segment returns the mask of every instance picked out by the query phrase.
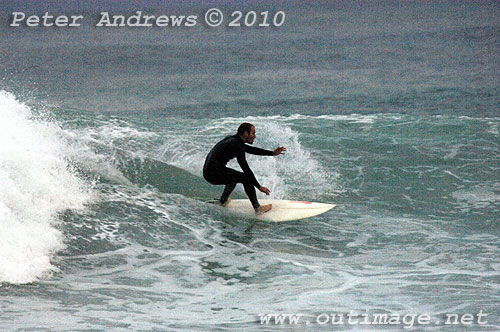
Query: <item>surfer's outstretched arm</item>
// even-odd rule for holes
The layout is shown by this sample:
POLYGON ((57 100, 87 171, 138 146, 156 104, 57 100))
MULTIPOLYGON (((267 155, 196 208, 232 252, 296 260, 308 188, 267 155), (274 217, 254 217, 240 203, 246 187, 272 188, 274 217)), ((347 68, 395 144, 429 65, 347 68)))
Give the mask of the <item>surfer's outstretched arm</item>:
POLYGON ((268 150, 256 147, 250 146, 251 145, 243 144, 245 152, 251 154, 255 155, 268 156, 273 156, 273 151, 268 150))
POLYGON ((246 144, 245 143, 244 148, 245 152, 255 155, 268 156, 275 156, 283 154, 286 150, 286 148, 284 147, 279 147, 272 151, 260 148, 250 146, 246 144))

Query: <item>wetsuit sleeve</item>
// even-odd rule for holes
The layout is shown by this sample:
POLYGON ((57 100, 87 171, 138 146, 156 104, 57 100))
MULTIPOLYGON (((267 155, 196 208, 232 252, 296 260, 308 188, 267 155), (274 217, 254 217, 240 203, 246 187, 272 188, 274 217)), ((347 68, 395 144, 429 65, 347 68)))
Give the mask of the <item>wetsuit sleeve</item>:
POLYGON ((246 144, 243 144, 245 152, 255 155, 269 156, 273 156, 273 151, 263 149, 255 147, 250 146, 246 144))
POLYGON ((256 188, 260 188, 261 187, 255 176, 251 170, 248 164, 244 153, 241 154, 237 156, 237 160, 239 164, 245 175, 249 178, 251 182, 256 188))

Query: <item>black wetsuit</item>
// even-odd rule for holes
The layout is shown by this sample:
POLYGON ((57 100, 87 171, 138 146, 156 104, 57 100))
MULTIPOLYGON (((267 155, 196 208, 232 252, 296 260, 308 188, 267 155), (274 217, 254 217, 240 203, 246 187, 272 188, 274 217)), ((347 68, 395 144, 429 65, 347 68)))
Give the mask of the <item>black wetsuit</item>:
POLYGON ((273 151, 253 147, 245 144, 239 135, 233 136, 229 136, 222 140, 214 146, 207 156, 205 162, 203 169, 203 176, 209 183, 217 185, 226 185, 223 193, 220 199, 220 203, 225 203, 234 189, 237 183, 242 183, 247 194, 254 208, 261 207, 257 199, 255 187, 259 188, 261 187, 247 163, 245 155, 246 152, 256 155, 273 156, 273 151), (236 157, 239 164, 243 172, 237 171, 226 166, 229 161, 236 157))

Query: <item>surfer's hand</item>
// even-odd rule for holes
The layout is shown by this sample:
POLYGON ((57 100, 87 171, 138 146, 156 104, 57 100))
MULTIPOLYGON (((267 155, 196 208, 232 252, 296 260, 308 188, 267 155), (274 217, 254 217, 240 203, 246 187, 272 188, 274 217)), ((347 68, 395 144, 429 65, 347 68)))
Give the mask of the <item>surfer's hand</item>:
POLYGON ((284 151, 286 151, 286 148, 284 147, 280 147, 276 148, 273 152, 273 156, 275 156, 279 155, 284 154, 284 151))
POLYGON ((261 186, 259 189, 259 190, 267 195, 270 195, 270 190, 266 187, 261 186))

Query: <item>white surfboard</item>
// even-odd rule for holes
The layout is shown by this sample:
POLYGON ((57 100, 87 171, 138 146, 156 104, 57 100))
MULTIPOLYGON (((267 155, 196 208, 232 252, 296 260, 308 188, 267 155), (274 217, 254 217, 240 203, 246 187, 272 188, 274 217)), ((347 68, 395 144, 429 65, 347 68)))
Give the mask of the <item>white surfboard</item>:
POLYGON ((296 220, 312 217, 326 212, 336 206, 335 204, 330 204, 304 201, 282 200, 263 199, 258 201, 263 205, 272 204, 272 209, 264 214, 256 215, 254 210, 249 200, 247 199, 233 199, 224 208, 233 213, 256 219, 267 221, 278 222, 296 220))

